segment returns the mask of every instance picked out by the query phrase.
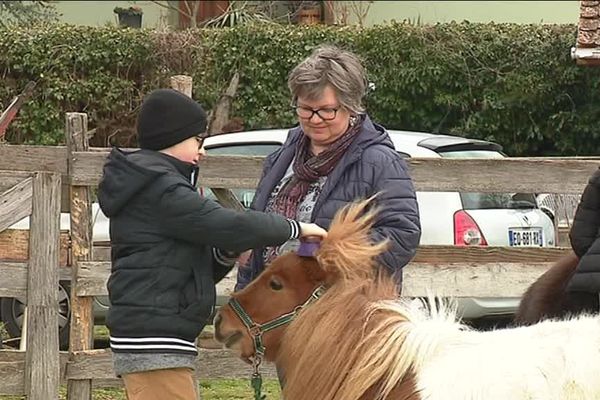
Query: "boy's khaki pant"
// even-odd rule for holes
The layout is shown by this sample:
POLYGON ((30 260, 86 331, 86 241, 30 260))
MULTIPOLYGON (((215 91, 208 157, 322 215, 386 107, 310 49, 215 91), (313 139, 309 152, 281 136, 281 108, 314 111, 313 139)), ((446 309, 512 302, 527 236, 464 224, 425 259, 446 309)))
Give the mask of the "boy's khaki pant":
POLYGON ((127 374, 122 376, 126 391, 127 400, 197 400, 197 394, 194 382, 192 369, 187 368, 175 368, 171 369, 166 369, 127 374))

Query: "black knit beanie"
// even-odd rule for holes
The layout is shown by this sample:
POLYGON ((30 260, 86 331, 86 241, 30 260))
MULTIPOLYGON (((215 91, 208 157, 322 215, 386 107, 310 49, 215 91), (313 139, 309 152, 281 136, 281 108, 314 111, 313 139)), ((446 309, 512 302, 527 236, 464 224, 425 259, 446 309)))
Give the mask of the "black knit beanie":
POLYGON ((159 89, 153 91, 143 100, 137 122, 138 143, 141 149, 160 150, 174 145, 188 138, 205 133, 207 124, 207 114, 197 102, 185 95, 173 89, 159 89))

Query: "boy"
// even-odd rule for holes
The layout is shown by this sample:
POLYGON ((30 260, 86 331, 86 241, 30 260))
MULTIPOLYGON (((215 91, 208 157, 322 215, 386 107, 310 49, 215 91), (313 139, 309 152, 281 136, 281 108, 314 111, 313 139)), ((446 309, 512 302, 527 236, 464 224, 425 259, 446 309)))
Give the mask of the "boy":
POLYGON ((192 371, 197 352, 194 342, 213 312, 216 294, 215 284, 230 271, 239 253, 252 248, 280 244, 300 236, 326 236, 326 231, 314 224, 304 224, 281 217, 252 211, 240 212, 222 208, 215 202, 200 196, 195 186, 198 162, 203 153, 203 134, 206 129, 206 114, 199 104, 175 90, 159 89, 148 95, 142 104, 137 123, 138 140, 141 150, 127 153, 116 148, 112 150, 105 165, 98 195, 101 208, 110 219, 112 272, 107 285, 111 306, 107 318, 115 373, 123 378, 128 400, 178 399, 197 400, 192 371))

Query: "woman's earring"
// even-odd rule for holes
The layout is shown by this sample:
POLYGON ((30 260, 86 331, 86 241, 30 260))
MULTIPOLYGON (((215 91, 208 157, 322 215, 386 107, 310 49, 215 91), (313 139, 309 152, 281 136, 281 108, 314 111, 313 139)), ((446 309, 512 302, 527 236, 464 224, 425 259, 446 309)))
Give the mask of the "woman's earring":
POLYGON ((353 115, 354 116, 350 116, 349 123, 350 127, 352 127, 356 124, 357 118, 357 117, 353 115))

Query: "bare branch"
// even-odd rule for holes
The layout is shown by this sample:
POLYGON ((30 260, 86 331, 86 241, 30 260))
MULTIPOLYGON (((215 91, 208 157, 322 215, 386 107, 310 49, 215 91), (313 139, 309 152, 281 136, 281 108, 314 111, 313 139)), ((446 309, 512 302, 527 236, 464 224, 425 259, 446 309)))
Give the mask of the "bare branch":
POLYGON ((370 8, 372 4, 372 1, 350 1, 350 7, 354 16, 355 16, 357 20, 357 24, 362 27, 369 12, 370 8))
POLYGON ((192 16, 190 21, 190 25, 193 29, 197 27, 197 17, 199 13, 200 7, 200 1, 195 1, 191 2, 187 0, 183 2, 187 5, 186 6, 190 11, 190 4, 188 3, 193 3, 191 7, 191 14, 192 16))

